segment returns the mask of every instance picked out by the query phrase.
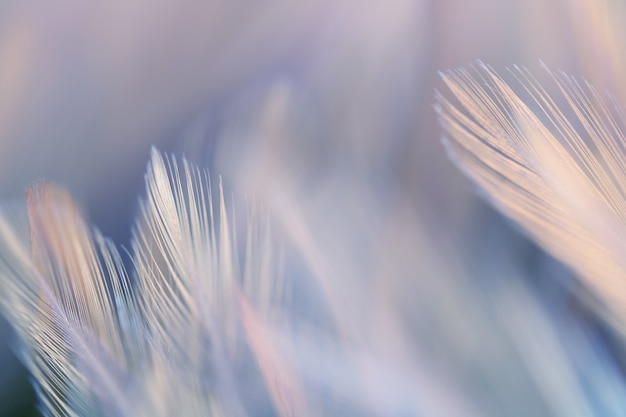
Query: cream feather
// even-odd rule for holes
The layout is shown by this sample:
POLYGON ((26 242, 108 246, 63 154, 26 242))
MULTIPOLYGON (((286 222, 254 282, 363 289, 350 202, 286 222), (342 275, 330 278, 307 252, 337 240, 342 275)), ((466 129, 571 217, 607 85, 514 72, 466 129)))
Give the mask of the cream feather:
POLYGON ((443 73, 442 78, 455 97, 456 104, 438 94, 438 109, 441 122, 448 134, 446 145, 454 161, 488 196, 499 209, 522 225, 540 245, 578 272, 586 284, 601 300, 600 308, 626 336, 626 264, 623 255, 626 251, 623 237, 626 233, 626 142, 623 132, 624 120, 620 108, 605 100, 589 85, 560 73, 550 74, 557 94, 553 95, 526 70, 517 68, 511 72, 519 84, 517 92, 489 67, 480 63, 472 72, 461 69, 443 73))

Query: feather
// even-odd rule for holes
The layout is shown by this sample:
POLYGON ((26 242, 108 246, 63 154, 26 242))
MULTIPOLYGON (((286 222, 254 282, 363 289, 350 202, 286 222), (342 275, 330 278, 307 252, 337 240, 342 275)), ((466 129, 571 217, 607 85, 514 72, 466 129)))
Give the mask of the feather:
POLYGON ((285 365, 285 353, 276 348, 275 339, 264 322, 246 299, 240 295, 238 299, 244 328, 253 353, 257 359, 270 394, 279 412, 281 417, 290 417, 312 415, 311 409, 305 405, 304 394, 293 369, 285 365))
POLYGON ((516 68, 512 72, 522 88, 518 94, 488 66, 480 64, 474 74, 462 69, 443 73, 442 78, 457 100, 457 105, 438 94, 438 110, 441 122, 448 134, 445 144, 453 160, 488 196, 501 211, 522 225, 541 246, 578 272, 588 287, 601 301, 598 306, 623 333, 626 329, 626 267, 623 256, 626 214, 626 156, 623 130, 624 120, 619 107, 610 107, 591 86, 560 73, 550 74, 560 94, 555 98, 525 69, 516 68))
POLYGON ((11 320, 26 345, 26 361, 38 381, 44 413, 48 415, 85 415, 96 414, 101 402, 107 402, 115 406, 110 413, 129 414, 133 409, 132 401, 122 391, 125 384, 124 375, 130 371, 135 358, 139 357, 138 346, 133 337, 126 337, 124 329, 133 327, 136 318, 135 299, 118 255, 112 245, 96 232, 92 233, 83 221, 79 211, 64 190, 49 184, 41 183, 32 187, 27 195, 27 207, 30 232, 25 234, 24 218, 10 221, 7 213, 0 217, 0 234, 3 247, 0 267, 2 271, 4 290, 1 297, 3 310, 11 320))
MULTIPOLYGON (((247 300, 260 309, 261 317, 267 318, 272 308, 281 304, 284 286, 278 260, 279 254, 274 253, 268 220, 261 221, 261 213, 251 212, 248 217, 245 250, 240 254, 233 222, 229 221, 220 179, 219 196, 214 202, 208 174, 200 171, 184 161, 180 170, 175 159, 164 158, 154 149, 146 178, 148 197, 141 207, 141 220, 135 234, 133 252, 144 309, 154 342, 160 350, 168 352, 177 366, 188 370, 189 375, 201 376, 212 373, 216 389, 228 403, 230 415, 244 414, 232 375, 237 364, 243 340, 240 334, 241 320, 238 307, 240 298, 247 300)), ((251 344, 253 351, 257 343, 252 339, 251 344)))
MULTIPOLYGON (((181 169, 174 158, 165 158, 154 149, 146 177, 147 197, 142 203, 131 250, 132 275, 127 274, 120 256, 114 245, 88 226, 67 192, 52 184, 38 183, 27 192, 26 210, 4 210, 0 216, 0 275, 3 285, 0 302, 3 312, 14 325, 22 341, 22 357, 35 377, 43 413, 52 416, 108 415, 113 416, 217 415, 244 416, 254 404, 245 404, 235 384, 235 377, 245 361, 244 351, 265 352, 265 356, 255 353, 263 374, 257 381, 269 380, 271 393, 301 392, 297 381, 284 378, 268 380, 272 375, 287 375, 288 366, 275 355, 277 351, 261 329, 285 297, 284 284, 268 220, 258 209, 249 211, 243 252, 239 250, 234 222, 227 214, 221 180, 218 199, 214 200, 208 175, 183 160, 181 169)), ((282 415, 293 415, 298 409, 292 399, 272 394, 282 415)))

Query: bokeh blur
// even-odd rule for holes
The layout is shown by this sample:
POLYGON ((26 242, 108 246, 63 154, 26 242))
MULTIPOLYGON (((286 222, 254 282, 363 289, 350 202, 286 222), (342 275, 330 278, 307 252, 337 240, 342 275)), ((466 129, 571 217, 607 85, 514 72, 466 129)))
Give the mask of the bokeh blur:
MULTIPOLYGON (((263 0, 166 1, 162 0, 58 1, 6 0, 0 3, 0 199, 9 201, 20 198, 26 186, 42 177, 63 185, 78 199, 92 223, 118 244, 128 246, 151 146, 183 156, 221 176, 237 195, 257 194, 266 200, 308 266, 317 275, 338 329, 353 341, 366 376, 361 392, 350 390, 339 355, 307 369, 310 380, 332 378, 326 389, 345 399, 346 408, 329 415, 417 415, 405 410, 421 410, 426 416, 552 416, 625 415, 624 350, 619 341, 585 305, 585 293, 571 273, 525 238, 517 227, 493 210, 447 157, 440 141, 443 134, 433 108, 435 88, 446 94, 437 70, 467 66, 479 58, 506 75, 506 66, 520 65, 541 72, 540 64, 586 78, 599 89, 625 97, 623 15, 625 2, 604 0, 263 0)), ((0 326, 0 416, 36 415, 36 400, 26 372, 13 352, 14 335, 4 321, 0 326)))

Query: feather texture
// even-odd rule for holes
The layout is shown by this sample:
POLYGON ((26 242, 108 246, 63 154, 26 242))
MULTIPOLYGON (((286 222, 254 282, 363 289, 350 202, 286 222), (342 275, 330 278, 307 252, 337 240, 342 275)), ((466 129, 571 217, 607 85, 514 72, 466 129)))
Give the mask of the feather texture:
POLYGON ((132 275, 127 274, 119 254, 112 243, 87 226, 79 210, 64 189, 41 182, 28 190, 26 212, 5 210, 0 217, 0 272, 4 286, 0 298, 2 310, 14 325, 23 343, 22 357, 35 377, 44 414, 54 416, 109 415, 113 416, 196 415, 248 416, 250 405, 245 403, 233 381, 246 356, 242 351, 251 349, 262 373, 257 382, 269 381, 268 391, 281 415, 297 415, 298 405, 284 393, 299 392, 297 381, 287 379, 288 369, 270 340, 262 331, 273 310, 280 306, 284 296, 284 284, 267 217, 258 209, 249 212, 244 243, 240 251, 233 221, 227 214, 221 182, 218 197, 214 200, 208 175, 184 161, 181 168, 175 159, 165 158, 154 149, 146 178, 147 199, 143 202, 132 245, 132 275))
POLYGON ((521 87, 518 93, 488 66, 480 64, 473 74, 463 69, 442 73, 443 79, 457 100, 457 105, 438 94, 438 112, 449 137, 445 142, 451 156, 459 166, 489 197, 500 210, 521 224, 540 245, 577 271, 587 285, 602 301, 601 308, 623 332, 626 321, 626 266, 624 262, 626 222, 626 157, 622 114, 618 106, 611 106, 590 86, 560 73, 550 74, 560 95, 553 97, 527 70, 516 68, 512 72, 521 87))

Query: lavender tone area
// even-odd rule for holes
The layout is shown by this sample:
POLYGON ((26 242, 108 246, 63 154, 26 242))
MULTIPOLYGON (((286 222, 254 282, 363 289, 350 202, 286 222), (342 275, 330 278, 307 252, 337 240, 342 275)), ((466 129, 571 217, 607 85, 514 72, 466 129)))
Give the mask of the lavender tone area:
MULTIPOLYGON (((609 19, 624 13, 624 5, 600 6, 585 0, 437 0, 165 1, 123 0, 84 2, 69 0, 54 4, 10 0, 0 4, 0 199, 8 205, 23 198, 24 190, 42 177, 64 186, 79 203, 87 220, 121 247, 130 248, 152 146, 182 157, 222 178, 233 199, 243 201, 256 194, 264 198, 301 257, 285 250, 285 271, 295 279, 293 313, 329 331, 331 342, 343 327, 355 330, 354 355, 365 370, 362 391, 350 390, 352 370, 342 366, 344 357, 317 345, 309 349, 310 334, 299 339, 298 352, 321 362, 303 360, 303 377, 329 415, 414 415, 416 408, 429 415, 547 416, 610 415, 624 408, 624 344, 593 306, 592 296, 569 269, 532 242, 523 228, 499 214, 450 160, 441 141, 444 134, 434 108, 434 90, 447 91, 437 72, 484 60, 509 79, 505 68, 519 65, 541 74, 541 65, 584 77, 600 91, 608 90, 619 100, 626 96, 622 79, 624 34, 610 31, 609 19), (345 316, 320 301, 323 293, 346 295, 345 316), (309 275, 323 275, 327 264, 339 278, 310 285, 309 275), (360 395, 375 392, 368 403, 360 395), (346 323, 328 317, 346 317, 346 323)), ((0 416, 38 415, 28 374, 12 350, 20 344, 6 321, 0 321, 0 416)), ((280 415, 268 405, 249 415, 280 415)), ((252 399, 257 395, 248 392, 243 375, 240 390, 252 399)), ((270 404, 265 391, 258 403, 270 404)))

